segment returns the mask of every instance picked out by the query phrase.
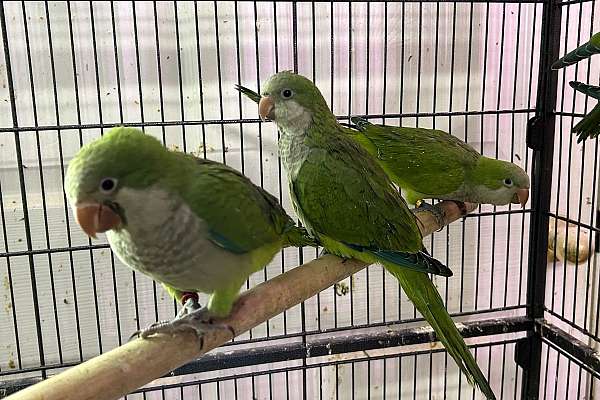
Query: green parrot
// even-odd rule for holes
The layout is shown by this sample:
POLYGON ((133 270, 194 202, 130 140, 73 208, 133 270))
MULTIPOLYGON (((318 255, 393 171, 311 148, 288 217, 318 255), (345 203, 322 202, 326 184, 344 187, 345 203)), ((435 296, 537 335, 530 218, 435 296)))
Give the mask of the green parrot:
MULTIPOLYGON (((437 199, 484 204, 503 205, 510 203, 520 203, 523 207, 528 200, 530 183, 529 177, 523 169, 512 163, 483 156, 463 141, 443 131, 430 129, 381 125, 372 124, 361 118, 352 118, 353 127, 343 126, 339 128, 355 140, 375 158, 391 180, 404 190, 406 201, 412 204, 416 204, 425 199, 437 199)), ((256 103, 260 101, 260 95, 247 88, 237 85, 237 89, 256 103)))
POLYGON ((184 307, 173 321, 156 323, 138 333, 143 337, 159 332, 167 333, 188 328, 194 328, 200 337, 210 327, 212 318, 228 316, 242 286, 250 274, 266 266, 283 247, 316 245, 303 228, 297 227, 275 198, 237 171, 223 164, 165 148, 158 140, 134 128, 117 127, 80 150, 69 164, 65 182, 65 190, 79 225, 88 236, 95 237, 97 233, 106 232, 110 247, 123 263, 161 283, 172 296, 183 303, 184 307), (199 308, 197 292, 210 294, 207 307, 199 308))
MULTIPOLYGON (((578 135, 577 144, 589 138, 596 138, 600 132, 600 103, 599 103, 572 128, 572 132, 578 135)), ((589 85, 576 81, 572 81, 568 84, 577 91, 589 96, 600 101, 600 87, 589 85)))
POLYGON ((600 53, 600 31, 591 37, 589 41, 578 47, 567 54, 563 57, 553 63, 551 67, 552 69, 557 70, 574 64, 580 61, 590 57, 595 54, 600 53))
POLYGON ((381 263, 400 283, 407 295, 434 329, 438 337, 470 382, 475 384, 490 400, 495 398, 489 385, 445 308, 439 293, 423 268, 408 264, 394 254, 401 252, 416 255, 415 261, 422 259, 434 260, 425 254, 421 235, 414 216, 383 170, 366 150, 348 136, 331 111, 318 88, 307 78, 287 71, 274 74, 266 83, 258 107, 261 118, 274 120, 281 134, 279 145, 280 156, 288 175, 292 202, 304 226, 330 253, 346 258, 353 257, 367 263, 381 263))
POLYGON ((397 127, 372 124, 362 118, 351 118, 360 133, 353 133, 354 137, 366 148, 372 147, 370 153, 375 156, 393 181, 405 191, 407 201, 413 204, 420 200, 433 198, 483 204, 504 205, 511 203, 517 203, 524 207, 528 200, 530 183, 527 173, 516 164, 483 156, 466 143, 444 131, 431 129, 397 127))

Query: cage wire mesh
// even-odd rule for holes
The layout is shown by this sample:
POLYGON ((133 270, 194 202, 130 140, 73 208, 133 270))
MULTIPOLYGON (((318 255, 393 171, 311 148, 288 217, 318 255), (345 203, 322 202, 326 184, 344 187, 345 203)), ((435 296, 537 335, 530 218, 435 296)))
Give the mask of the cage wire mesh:
MULTIPOLYGON (((531 0, 527 2, 50 2, 15 2, 1 4, 3 29, 0 100, 0 217, 2 221, 0 252, 0 378, 8 388, 50 376, 124 343, 132 332, 155 321, 173 317, 178 306, 151 280, 126 268, 113 256, 104 238, 90 241, 76 225, 62 189, 65 167, 78 149, 116 124, 138 125, 170 147, 229 164, 278 197, 290 215, 294 215, 287 192, 287 177, 277 156, 277 128, 258 119, 256 106, 233 89, 236 82, 255 89, 277 70, 294 70, 314 80, 340 120, 365 114, 372 122, 443 129, 468 142, 484 155, 517 163, 532 175, 532 150, 526 146, 527 122, 536 112, 545 6, 562 9, 561 55, 599 30, 596 1, 556 3, 531 0)), ((394 280, 378 266, 372 266, 242 335, 215 352, 126 397, 135 398, 338 399, 357 398, 479 398, 438 344, 384 345, 365 339, 369 334, 421 325, 421 318, 394 280), (339 346, 307 358, 306 347, 326 340, 339 346), (357 333, 366 334, 357 343, 348 342, 357 333), (261 350, 252 358, 248 349, 261 350)), ((454 278, 432 278, 456 321, 493 321, 468 341, 499 398, 520 398, 523 375, 515 360, 515 343, 530 331, 526 316, 532 213, 531 203, 525 208, 485 206, 423 241, 434 256, 454 270, 454 278), (522 321, 518 328, 497 330, 509 321, 522 321)), ((596 233, 598 139, 578 145, 568 132, 576 119, 593 106, 582 95, 576 96, 566 83, 574 78, 594 83, 599 71, 598 58, 559 73, 550 215, 573 225, 591 245, 596 233)), ((594 255, 584 262, 550 261, 546 270, 545 317, 593 349, 598 345, 599 278, 594 255)), ((598 369, 591 368, 546 338, 542 350, 540 394, 543 398, 591 398, 598 395, 598 369)), ((267 268, 249 277, 248 288, 318 256, 314 248, 283 250, 267 268)))

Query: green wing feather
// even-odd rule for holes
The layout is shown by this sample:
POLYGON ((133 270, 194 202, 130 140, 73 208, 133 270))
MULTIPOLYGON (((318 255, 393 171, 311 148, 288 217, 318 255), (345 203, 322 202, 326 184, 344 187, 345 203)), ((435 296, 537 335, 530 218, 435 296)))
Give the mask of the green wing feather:
MULTIPOLYGON (((600 103, 599 103, 587 114, 572 128, 572 132, 577 134, 578 138, 577 142, 579 143, 589 138, 596 138, 600 133, 600 103)), ((589 85, 575 81, 568 82, 572 88, 597 100, 600 100, 600 87, 589 85)))
POLYGON ((373 144, 376 149, 375 155, 396 184, 405 189, 424 194, 433 197, 451 193, 459 190, 465 181, 465 175, 469 169, 474 167, 480 156, 473 148, 459 139, 443 131, 430 129, 386 126, 376 125, 359 118, 353 118, 352 121, 366 138, 373 144), (444 171, 444 179, 440 180, 439 175, 440 171, 444 171))
POLYGON ((180 152, 176 156, 186 162, 176 163, 188 171, 178 171, 180 175, 188 178, 178 183, 177 191, 196 214, 211 226, 211 239, 217 244, 233 252, 240 253, 248 252, 267 244, 283 240, 284 245, 301 246, 315 244, 314 240, 309 237, 303 228, 299 228, 274 197, 261 188, 255 185, 246 177, 236 170, 218 162, 198 158, 180 152), (219 193, 218 188, 227 188, 219 193))
POLYGON ((488 399, 495 399, 495 396, 486 378, 483 374, 447 311, 437 290, 428 275, 421 273, 386 265, 387 270, 397 278, 408 297, 433 328, 438 338, 466 376, 470 383, 476 385, 488 399))
POLYGON ((309 229, 334 238, 338 241, 366 247, 415 253, 422 249, 421 236, 414 217, 400 196, 394 193, 391 183, 381 169, 377 167, 371 157, 352 141, 341 135, 328 138, 328 148, 313 148, 302 165, 297 177, 292 182, 292 192, 297 200, 299 212, 303 214, 303 220, 309 229))
POLYGON ((551 67, 552 69, 557 70, 574 64, 580 61, 590 57, 595 54, 600 53, 600 32, 595 34, 591 37, 589 41, 578 47, 567 54, 563 57, 553 63, 551 67))

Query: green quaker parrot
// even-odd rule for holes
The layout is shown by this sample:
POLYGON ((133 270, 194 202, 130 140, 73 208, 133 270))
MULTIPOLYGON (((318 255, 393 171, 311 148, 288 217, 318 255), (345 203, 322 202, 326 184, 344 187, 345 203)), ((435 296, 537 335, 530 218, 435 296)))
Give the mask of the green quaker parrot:
MULTIPOLYGON (((352 118, 353 126, 339 128, 345 133, 349 135, 375 158, 391 180, 404 190, 407 202, 417 205, 420 200, 433 198, 483 204, 504 205, 511 203, 520 203, 523 207, 528 200, 530 183, 529 177, 524 170, 512 163, 483 156, 461 140, 443 131, 423 128, 399 127, 372 124, 361 118, 352 118)), ((242 86, 237 86, 238 90, 257 103, 260 101, 260 95, 242 86)))
POLYGON ((199 337, 209 328, 211 319, 228 315, 242 285, 250 274, 265 267, 284 246, 316 245, 303 228, 297 227, 275 198, 237 171, 223 164, 167 149, 156 139, 133 128, 118 127, 81 149, 69 164, 65 182, 65 190, 79 225, 87 235, 93 237, 105 231, 111 248, 123 263, 161 283, 174 298, 186 304, 173 322, 156 323, 141 331, 141 336, 190 328, 195 329, 199 337), (200 309, 197 302, 197 292, 211 294, 207 306, 200 309))
POLYGON ((413 204, 420 200, 431 198, 483 204, 504 205, 511 203, 517 203, 524 207, 528 200, 530 183, 527 173, 516 164, 483 156, 469 145, 452 135, 440 130, 398 127, 372 124, 362 118, 351 118, 360 133, 353 134, 356 139, 375 156, 393 181, 405 191, 407 201, 413 204))
MULTIPOLYGON (((578 135, 577 144, 589 138, 594 138, 598 136, 600 132, 600 103, 599 103, 587 114, 572 128, 572 132, 578 135)), ((600 87, 589 85, 576 81, 572 81, 568 84, 576 90, 595 99, 600 101, 600 87)))
POLYGON ((430 265, 437 265, 436 269, 442 269, 443 265, 425 254, 421 235, 414 216, 383 170, 369 153, 347 134, 345 130, 337 121, 317 87, 305 77, 286 71, 273 75, 265 85, 258 107, 261 118, 274 120, 281 134, 279 142, 280 156, 288 174, 292 202, 301 220, 308 230, 330 253, 346 258, 353 257, 367 263, 380 263, 397 278, 407 295, 435 330, 437 336, 471 382, 477 385, 489 399, 495 398, 489 385, 445 308, 442 299, 426 272, 431 271, 430 265))
POLYGON ((563 57, 553 63, 551 67, 552 69, 557 70, 574 64, 580 61, 590 57, 595 54, 600 53, 600 32, 593 35, 589 40, 589 41, 578 47, 567 54, 563 57))

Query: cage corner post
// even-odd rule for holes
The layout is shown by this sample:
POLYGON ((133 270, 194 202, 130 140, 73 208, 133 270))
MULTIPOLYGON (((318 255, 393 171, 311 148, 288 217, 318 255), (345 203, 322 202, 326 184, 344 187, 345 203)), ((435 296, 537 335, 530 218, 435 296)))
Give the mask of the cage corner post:
POLYGON ((527 124, 527 146, 533 149, 534 155, 532 190, 533 196, 533 220, 530 226, 530 240, 528 260, 527 295, 527 317, 534 321, 534 329, 519 343, 515 356, 523 371, 521 394, 522 399, 539 399, 542 357, 542 335, 535 322, 544 317, 546 274, 548 243, 547 229, 552 192, 552 182, 555 124, 555 110, 557 94, 557 71, 552 71, 550 67, 553 61, 558 58, 560 47, 561 23, 561 6, 559 0, 546 0, 543 4, 540 46, 540 56, 536 110, 536 114, 527 124))

